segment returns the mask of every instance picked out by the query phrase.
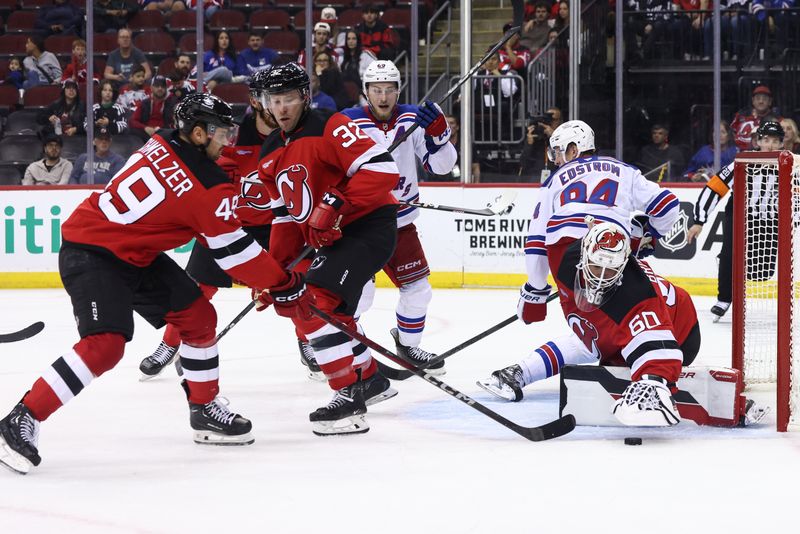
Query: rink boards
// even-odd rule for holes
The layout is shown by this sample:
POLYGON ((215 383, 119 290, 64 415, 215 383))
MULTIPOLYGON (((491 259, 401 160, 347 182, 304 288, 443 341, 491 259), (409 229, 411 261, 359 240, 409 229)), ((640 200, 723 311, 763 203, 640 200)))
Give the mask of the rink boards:
MULTIPOLYGON (((511 190, 517 193, 512 211, 504 216, 486 217, 423 209, 415 222, 422 240, 431 271, 431 282, 436 287, 512 287, 520 285, 525 279, 524 245, 528 224, 539 190, 537 186, 484 184, 474 185, 429 184, 421 186, 420 201, 440 205, 481 208, 502 193, 511 190)), ((61 240, 60 227, 81 201, 99 188, 61 187, 0 188, 0 258, 0 288, 25 287, 57 287, 61 285, 57 270, 57 258, 61 240)), ((651 263, 656 271, 683 286, 696 295, 712 295, 716 293, 717 255, 721 247, 723 202, 705 226, 698 242, 686 243, 686 231, 692 220, 692 208, 701 188, 696 185, 675 186, 670 186, 681 201, 682 213, 672 232, 663 239, 651 263)), ((169 252, 182 266, 187 262, 192 247, 191 243, 169 252)), ((385 286, 390 282, 381 273, 379 284, 385 286)))

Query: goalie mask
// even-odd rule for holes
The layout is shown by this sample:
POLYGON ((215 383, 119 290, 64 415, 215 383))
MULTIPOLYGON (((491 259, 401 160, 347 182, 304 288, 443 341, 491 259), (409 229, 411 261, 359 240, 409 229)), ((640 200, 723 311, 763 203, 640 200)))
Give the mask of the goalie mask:
POLYGON ((603 222, 593 226, 584 237, 581 244, 581 256, 578 264, 574 290, 576 304, 579 309, 587 312, 595 310, 608 301, 622 281, 623 272, 631 253, 629 238, 622 228, 613 223, 603 222))
POLYGON ((559 155, 566 161, 566 153, 570 144, 575 144, 577 149, 578 154, 595 150, 595 136, 593 131, 589 125, 583 121, 577 120, 572 120, 564 123, 557 127, 550 138, 547 152, 549 160, 555 163, 559 155))

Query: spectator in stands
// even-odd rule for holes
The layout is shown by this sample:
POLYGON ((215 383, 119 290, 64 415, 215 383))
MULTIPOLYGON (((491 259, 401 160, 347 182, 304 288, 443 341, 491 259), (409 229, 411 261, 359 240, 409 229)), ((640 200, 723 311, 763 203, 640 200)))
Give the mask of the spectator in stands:
POLYGON ((139 0, 141 6, 146 10, 160 10, 167 18, 174 12, 185 10, 187 8, 186 3, 182 0, 139 0))
POLYGON ((22 63, 20 59, 16 57, 12 57, 9 61, 8 66, 8 71, 6 77, 3 81, 3 83, 14 86, 19 90, 23 89, 23 85, 25 81, 25 77, 22 68, 22 63))
POLYGON ((570 14, 569 2, 566 0, 562 0, 553 6, 553 10, 555 13, 554 17, 551 21, 551 27, 559 31, 569 26, 570 14))
POLYGON ((40 111, 37 117, 37 123, 41 125, 41 135, 45 136, 53 134, 58 135, 72 136, 84 132, 85 107, 81 101, 78 91, 78 86, 74 80, 67 80, 62 83, 62 88, 60 97, 57 101, 40 111))
POLYGON ((361 80, 366 68, 377 58, 370 51, 362 48, 359 33, 353 30, 348 30, 346 33, 345 47, 340 56, 341 62, 340 66, 344 80, 354 82, 360 89, 362 84, 361 80))
MULTIPOLYGON (((225 0, 204 0, 204 16, 206 21, 209 21, 215 12, 216 13, 221 7, 222 9, 225 0)), ((194 11, 196 10, 196 0, 185 0, 186 2, 187 9, 194 11)))
POLYGON ((96 133, 93 141, 94 147, 93 168, 94 172, 93 179, 90 177, 87 154, 82 154, 76 159, 75 164, 69 177, 69 184, 107 184, 110 180, 123 166, 125 162, 124 158, 110 150, 112 143, 112 136, 108 129, 100 128, 96 133))
POLYGON ((130 132, 140 137, 146 142, 158 129, 172 127, 173 120, 174 98, 167 98, 167 79, 162 76, 156 76, 153 80, 151 86, 151 96, 142 101, 132 115, 130 122, 130 132))
MULTIPOLYGON (((520 44, 520 37, 518 33, 511 37, 499 51, 501 64, 507 64, 515 72, 521 76, 525 77, 527 65, 530 63, 531 57, 530 49, 520 44)), ((513 27, 511 23, 506 23, 503 28, 503 34, 513 27)))
POLYGON ((362 10, 363 21, 357 25, 355 29, 360 34, 363 47, 369 50, 379 59, 383 59, 394 60, 398 52, 398 47, 397 36, 383 21, 379 20, 379 7, 369 4, 365 4, 362 10))
POLYGON ((780 125, 783 127, 785 135, 784 140, 784 149, 794 153, 795 154, 800 154, 800 134, 798 131, 798 127, 795 121, 790 118, 784 118, 780 120, 780 125))
POLYGON ((330 31, 329 45, 332 47, 337 54, 341 55, 346 46, 346 41, 345 32, 340 31, 338 24, 338 20, 335 8, 329 6, 322 9, 320 21, 329 25, 330 31))
POLYGON ((210 92, 217 84, 232 81, 233 74, 236 70, 237 61, 235 49, 231 41, 229 33, 223 29, 215 35, 214 44, 211 50, 205 52, 203 60, 203 81, 210 92))
POLYGON ((234 81, 244 81, 252 76, 255 72, 268 68, 279 60, 279 55, 275 50, 263 46, 263 36, 259 31, 251 30, 248 37, 248 48, 240 52, 237 59, 237 64, 236 73, 244 79, 234 81))
POLYGON ((651 144, 645 146, 640 150, 637 165, 649 180, 658 182, 681 181, 686 164, 684 156, 680 149, 669 144, 669 130, 665 125, 655 124, 651 128, 651 144), (649 175, 653 170, 657 171, 649 175))
POLYGON ((60 136, 52 135, 48 135, 43 140, 43 146, 44 158, 33 162, 26 168, 22 182, 22 185, 28 186, 33 185, 58 185, 67 184, 73 167, 71 162, 64 158, 61 158, 61 151, 63 142, 60 136))
POLYGON ((350 102, 343 88, 343 80, 341 71, 332 56, 326 51, 317 52, 314 58, 314 73, 319 77, 320 87, 321 91, 332 97, 336 103, 336 109, 340 110, 355 104, 350 102))
POLYGON ((547 156, 547 150, 549 146, 549 140, 554 130, 563 122, 561 110, 555 106, 546 110, 544 116, 531 118, 526 128, 526 137, 520 159, 520 167, 519 174, 524 182, 537 183, 544 182, 552 168, 547 156))
MULTIPOLYGON (((721 12, 720 24, 721 34, 721 44, 724 55, 727 51, 730 55, 730 59, 735 60, 747 54, 750 47, 752 31, 752 22, 748 10, 751 0, 721 0, 720 6, 721 12)), ((703 26, 703 60, 709 60, 713 52, 713 17, 705 15, 703 26)), ((713 3, 707 8, 712 9, 713 3)))
POLYGON ((626 19, 623 30, 627 56, 628 60, 643 59, 651 59, 655 56, 657 51, 653 46, 665 35, 670 23, 669 13, 672 9, 672 0, 627 0, 626 7, 632 11, 641 12, 632 15, 626 19))
POLYGON ((44 85, 58 83, 62 74, 62 70, 59 62, 55 55, 45 50, 44 38, 37 36, 29 36, 25 44, 26 58, 22 61, 26 72, 26 79, 23 85, 25 89, 38 85, 44 85))
POLYGON ((52 35, 77 35, 82 33, 83 14, 82 10, 65 0, 53 0, 53 5, 40 7, 34 26, 36 32, 45 37, 52 35))
MULTIPOLYGON (((339 62, 338 53, 329 45, 330 29, 329 24, 322 22, 315 23, 314 29, 312 51, 312 57, 321 52, 324 52, 333 58, 337 63, 339 62)), ((301 48, 298 55, 297 63, 300 65, 305 67, 305 48, 301 48)))
POLYGON ((177 56, 174 65, 174 69, 170 77, 171 86, 170 89, 174 95, 181 94, 178 100, 188 91, 195 91, 197 86, 196 75, 196 71, 193 67, 191 56, 186 53, 182 53, 177 56))
POLYGON ((752 4, 751 8, 756 20, 756 24, 760 25, 765 35, 774 35, 774 40, 779 54, 787 46, 788 34, 789 27, 795 27, 798 23, 797 13, 793 11, 786 11, 786 9, 795 8, 796 4, 795 0, 752 0, 752 4))
MULTIPOLYGON (((479 91, 480 97, 476 103, 476 107, 487 107, 492 108, 496 106, 495 99, 498 92, 496 84, 499 82, 500 86, 500 92, 503 101, 510 100, 518 93, 518 86, 515 79, 506 75, 510 74, 510 66, 501 64, 499 53, 495 53, 484 63, 483 68, 477 72, 483 77, 480 81, 483 90, 479 91), (499 79, 492 78, 497 76, 499 79)), ((478 80, 473 80, 473 88, 478 86, 478 80)))
POLYGON ((109 54, 104 72, 103 78, 114 81, 118 87, 130 80, 130 76, 133 70, 136 65, 142 65, 145 70, 145 78, 149 79, 152 75, 150 66, 145 56, 139 49, 132 45, 132 31, 127 28, 123 28, 118 31, 118 45, 120 46, 109 54))
POLYGON ((96 0, 93 5, 94 21, 94 29, 95 33, 117 32, 120 29, 127 26, 128 21, 139 11, 139 5, 131 0, 96 0))
POLYGON ((701 59, 700 55, 701 51, 703 32, 703 14, 697 11, 709 9, 708 0, 673 0, 673 10, 680 12, 673 15, 671 26, 673 35, 673 43, 680 46, 683 51, 683 60, 696 60, 701 59))
POLYGON ((523 25, 520 44, 531 50, 537 50, 543 47, 548 42, 547 35, 551 28, 549 21, 549 9, 547 3, 543 0, 539 0, 535 5, 532 18, 523 25))
MULTIPOLYGON (((684 173, 684 180, 703 183, 707 182, 715 174, 714 163, 714 157, 713 134, 712 132, 710 143, 700 148, 691 159, 684 173)), ((724 168, 734 160, 738 149, 734 141, 733 131, 727 121, 721 121, 720 126, 720 146, 721 150, 720 165, 720 169, 724 168)))
MULTIPOLYGON (((72 79, 79 84, 85 84, 87 79, 87 57, 86 42, 82 39, 75 39, 72 44, 72 58, 70 63, 63 72, 61 78, 62 82, 68 79, 72 79)), ((95 82, 100 81, 95 71, 94 76, 95 82)))
POLYGON ((93 105, 93 110, 95 131, 102 129, 106 130, 110 134, 119 134, 124 132, 127 128, 126 113, 126 109, 122 106, 116 103, 117 97, 117 92, 113 83, 109 80, 103 80, 100 85, 100 102, 93 105))
POLYGON ((735 117, 731 122, 731 127, 734 132, 736 144, 740 150, 748 150, 752 145, 752 138, 764 118, 769 115, 777 115, 779 121, 781 118, 771 104, 773 103, 771 90, 765 85, 759 85, 752 90, 751 107, 745 108, 736 113, 735 117))
POLYGON ((311 109, 327 109, 333 111, 337 111, 337 107, 335 101, 327 94, 321 91, 319 78, 316 72, 312 72, 310 80, 311 82, 311 92, 312 98, 311 109))
POLYGON ((136 65, 133 70, 130 77, 130 82, 122 88, 116 102, 120 106, 125 110, 126 116, 130 116, 135 110, 139 103, 150 96, 150 86, 146 84, 145 71, 142 65, 136 65))

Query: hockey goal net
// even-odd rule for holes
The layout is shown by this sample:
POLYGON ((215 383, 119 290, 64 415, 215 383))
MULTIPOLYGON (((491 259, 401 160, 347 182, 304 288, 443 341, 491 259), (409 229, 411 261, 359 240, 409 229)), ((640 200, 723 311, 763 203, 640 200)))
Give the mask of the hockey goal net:
POLYGON ((779 431, 800 430, 800 156, 785 152, 744 152, 737 155, 735 162, 733 199, 734 205, 733 229, 733 366, 742 371, 746 385, 775 382, 777 395, 777 426, 779 431))

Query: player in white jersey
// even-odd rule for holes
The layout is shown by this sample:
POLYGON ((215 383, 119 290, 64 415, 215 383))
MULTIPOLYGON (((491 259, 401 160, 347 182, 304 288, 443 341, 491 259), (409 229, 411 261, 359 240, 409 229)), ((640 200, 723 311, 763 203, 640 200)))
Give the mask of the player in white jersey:
MULTIPOLYGON (((378 60, 369 65, 362 78, 362 90, 368 102, 367 106, 350 108, 342 111, 380 146, 388 147, 409 128, 416 124, 421 126, 391 153, 400 171, 400 178, 392 194, 401 202, 412 202, 419 199, 417 164, 417 157, 426 169, 435 174, 446 174, 452 171, 457 159, 456 149, 449 141, 451 131, 440 107, 429 100, 422 106, 398 104, 401 81, 400 72, 392 61, 378 60)), ((434 355, 419 348, 432 291, 428 278, 430 271, 413 221, 418 217, 419 211, 415 206, 402 205, 398 211, 398 241, 395 253, 383 269, 400 291, 400 297, 396 310, 397 328, 391 330, 399 354, 423 369, 434 355)), ((375 285, 367 284, 358 311, 363 311, 371 305, 375 285)), ((442 362, 432 370, 435 374, 444 373, 442 362)))
POLYGON ((518 317, 527 324, 544 320, 546 316, 546 300, 551 290, 546 278, 552 267, 548 262, 548 255, 583 237, 588 229, 586 217, 591 216, 595 222, 614 222, 631 238, 634 251, 638 249, 642 233, 655 240, 669 231, 677 219, 679 212, 679 202, 673 193, 646 179, 638 169, 613 158, 595 155, 594 132, 584 121, 574 120, 561 124, 551 135, 548 157, 560 167, 544 182, 539 192, 539 199, 530 222, 525 247, 528 280, 521 289, 521 297, 518 304, 518 317), (647 218, 643 224, 632 229, 631 218, 637 212, 643 212, 647 218))

